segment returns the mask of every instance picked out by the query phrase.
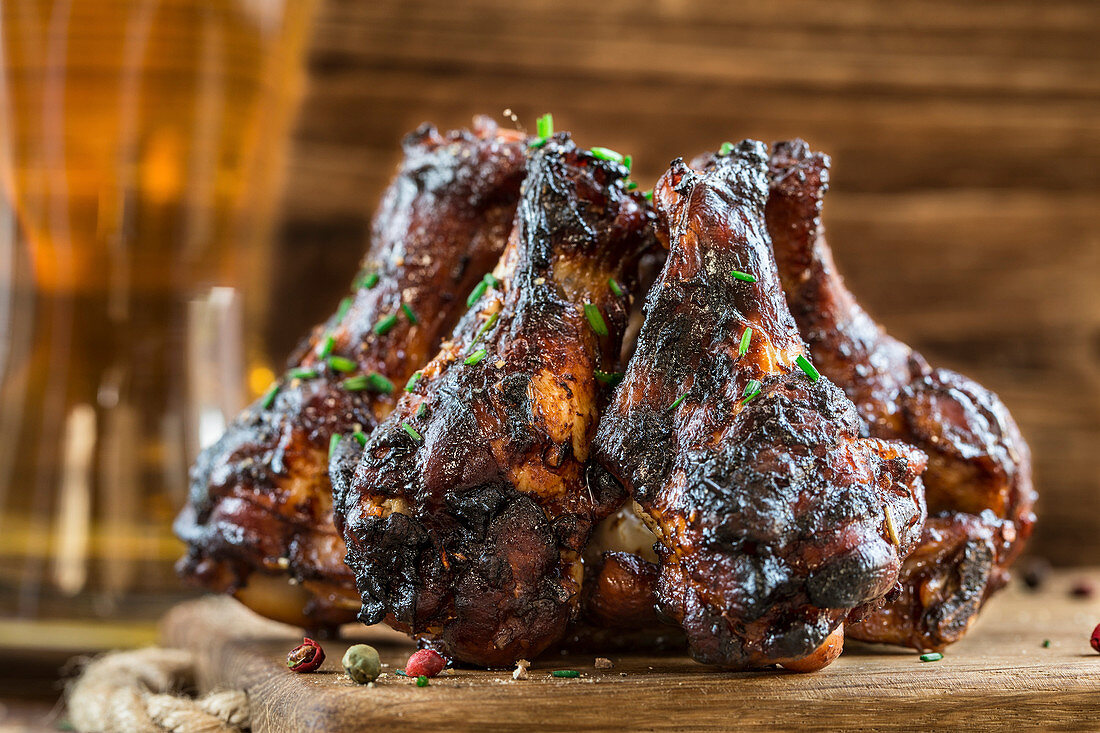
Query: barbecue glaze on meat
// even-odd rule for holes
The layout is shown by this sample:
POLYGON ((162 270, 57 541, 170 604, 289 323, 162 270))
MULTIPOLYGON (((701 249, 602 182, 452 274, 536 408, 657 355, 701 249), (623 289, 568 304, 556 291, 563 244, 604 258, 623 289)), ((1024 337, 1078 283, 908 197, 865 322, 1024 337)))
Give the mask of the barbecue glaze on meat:
POLYGON ((582 556, 594 524, 617 508, 625 498, 621 485, 586 481, 587 459, 607 387, 596 375, 616 371, 628 309, 628 297, 614 293, 611 279, 628 292, 633 287, 639 258, 655 241, 644 199, 625 190, 626 167, 579 150, 565 134, 557 134, 533 152, 508 248, 486 289, 390 415, 369 437, 354 473, 349 472, 342 440, 333 468, 336 508, 363 603, 360 619, 370 625, 384 620, 455 659, 485 666, 502 666, 533 656, 561 639, 577 607, 582 585, 582 556))
POLYGON ((826 378, 812 380, 795 363, 804 353, 801 339, 784 300, 763 218, 768 187, 765 146, 746 140, 699 172, 676 160, 655 189, 659 233, 671 247, 666 265, 648 297, 637 350, 601 422, 595 446, 597 460, 610 476, 596 485, 624 484, 660 541, 657 599, 661 612, 685 629, 693 657, 702 662, 739 670, 786 663, 803 671, 824 665, 839 653, 840 626, 882 599, 894 587, 903 558, 917 542, 925 515, 919 475, 926 462, 922 453, 903 444, 861 437, 859 416, 845 394, 826 378), (814 664, 802 663, 824 645, 831 649, 814 664))
POLYGON ((375 216, 370 246, 349 305, 315 330, 280 381, 275 398, 258 400, 233 421, 222 438, 202 453, 191 473, 190 500, 175 523, 176 534, 190 546, 177 567, 182 576, 216 590, 231 592, 262 615, 308 627, 329 626, 353 620, 360 605, 351 573, 344 562, 344 540, 333 528, 328 462, 330 437, 335 433, 370 432, 392 409, 407 378, 433 355, 466 308, 465 297, 502 254, 514 214, 525 169, 525 138, 520 133, 500 129, 487 118, 478 118, 472 130, 441 134, 427 124, 404 139, 404 159, 375 216))
POLYGON ((938 650, 962 637, 985 600, 1007 581, 1007 570, 1031 532, 1034 520, 1029 450, 1007 409, 994 394, 959 373, 930 367, 920 355, 888 334, 861 309, 838 274, 821 225, 822 198, 828 187, 829 159, 799 140, 776 144, 770 161, 771 191, 767 207, 767 222, 788 303, 817 367, 851 397, 871 436, 905 441, 930 457, 924 480, 929 515, 919 547, 904 563, 900 596, 846 632, 853 638, 938 650))

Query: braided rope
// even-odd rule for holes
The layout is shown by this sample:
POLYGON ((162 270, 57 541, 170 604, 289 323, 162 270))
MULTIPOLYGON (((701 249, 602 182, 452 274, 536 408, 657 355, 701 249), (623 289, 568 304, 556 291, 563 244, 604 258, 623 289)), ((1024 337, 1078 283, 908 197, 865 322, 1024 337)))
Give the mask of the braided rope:
POLYGON ((239 690, 218 691, 196 698, 173 693, 194 684, 194 659, 190 652, 155 647, 134 651, 109 653, 90 662, 67 692, 69 719, 77 730, 86 733, 164 733, 239 733, 250 728, 250 717, 246 692, 239 690))

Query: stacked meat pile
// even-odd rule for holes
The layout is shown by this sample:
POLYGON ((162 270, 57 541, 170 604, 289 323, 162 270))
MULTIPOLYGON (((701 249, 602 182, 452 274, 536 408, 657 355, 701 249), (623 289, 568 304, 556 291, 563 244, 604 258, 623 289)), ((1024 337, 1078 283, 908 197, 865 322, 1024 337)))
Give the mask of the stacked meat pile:
POLYGON ((175 528, 190 547, 181 574, 236 597, 266 616, 309 627, 385 622, 457 661, 502 667, 567 642, 589 645, 681 644, 700 662, 738 670, 776 665, 808 672, 837 657, 845 636, 936 651, 962 637, 990 595, 1002 586, 1034 523, 1028 448, 998 397, 961 375, 933 366, 870 320, 837 274, 820 220, 830 161, 798 140, 772 146, 745 140, 687 163, 677 159, 648 195, 630 180, 630 160, 604 148, 582 149, 543 119, 536 139, 478 118, 471 130, 440 134, 427 125, 405 139, 405 157, 375 217, 371 243, 348 299, 308 338, 271 391, 241 414, 193 468, 190 500, 175 528))

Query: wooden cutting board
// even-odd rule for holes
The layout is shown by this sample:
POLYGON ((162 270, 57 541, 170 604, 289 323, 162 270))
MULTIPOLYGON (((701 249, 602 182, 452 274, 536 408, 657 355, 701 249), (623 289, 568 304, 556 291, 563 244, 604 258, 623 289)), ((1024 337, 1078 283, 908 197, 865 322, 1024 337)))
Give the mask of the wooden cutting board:
POLYGON ((249 691, 255 731, 462 730, 676 730, 791 729, 934 730, 1100 729, 1100 656, 1089 647, 1089 635, 1100 619, 1100 594, 1090 599, 1075 598, 1068 592, 1073 583, 1086 578, 1100 589, 1100 570, 1057 573, 1036 593, 1012 586, 994 599, 968 637, 949 649, 943 661, 923 663, 910 651, 848 642, 843 657, 823 671, 805 676, 783 672, 729 673, 710 670, 682 656, 612 655, 613 669, 595 670, 593 655, 556 656, 535 661, 526 681, 514 681, 509 671, 458 670, 422 688, 395 674, 414 647, 403 636, 381 628, 347 627, 344 639, 323 641, 328 658, 316 674, 294 674, 285 669, 285 654, 301 640, 301 631, 257 617, 231 599, 212 597, 180 605, 163 622, 164 643, 196 652, 201 690, 230 687, 249 691), (372 643, 381 653, 385 675, 371 687, 355 685, 341 672, 340 659, 349 643, 372 643), (580 671, 578 679, 557 679, 548 674, 557 668, 580 671))

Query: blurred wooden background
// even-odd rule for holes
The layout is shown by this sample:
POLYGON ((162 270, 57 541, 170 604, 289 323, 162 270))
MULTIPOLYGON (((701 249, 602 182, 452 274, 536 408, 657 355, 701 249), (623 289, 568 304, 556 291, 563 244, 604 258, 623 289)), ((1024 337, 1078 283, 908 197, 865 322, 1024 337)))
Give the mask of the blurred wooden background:
POLYGON ((279 247, 278 320, 270 336, 282 351, 333 308, 353 274, 374 205, 398 158, 398 139, 425 119, 444 127, 465 125, 475 112, 496 116, 509 107, 529 126, 547 110, 584 145, 601 145, 634 155, 637 179, 647 187, 671 161, 746 136, 772 140, 800 136, 834 157, 833 182, 825 219, 839 264, 864 305, 892 331, 939 364, 958 369, 997 391, 1015 414, 1034 450, 1041 515, 1032 550, 1061 563, 1100 563, 1100 427, 1100 3, 1074 1, 971 3, 947 1, 822 3, 812 0, 735 3, 714 0, 416 1, 323 0, 310 57, 310 84, 296 134, 279 247))

